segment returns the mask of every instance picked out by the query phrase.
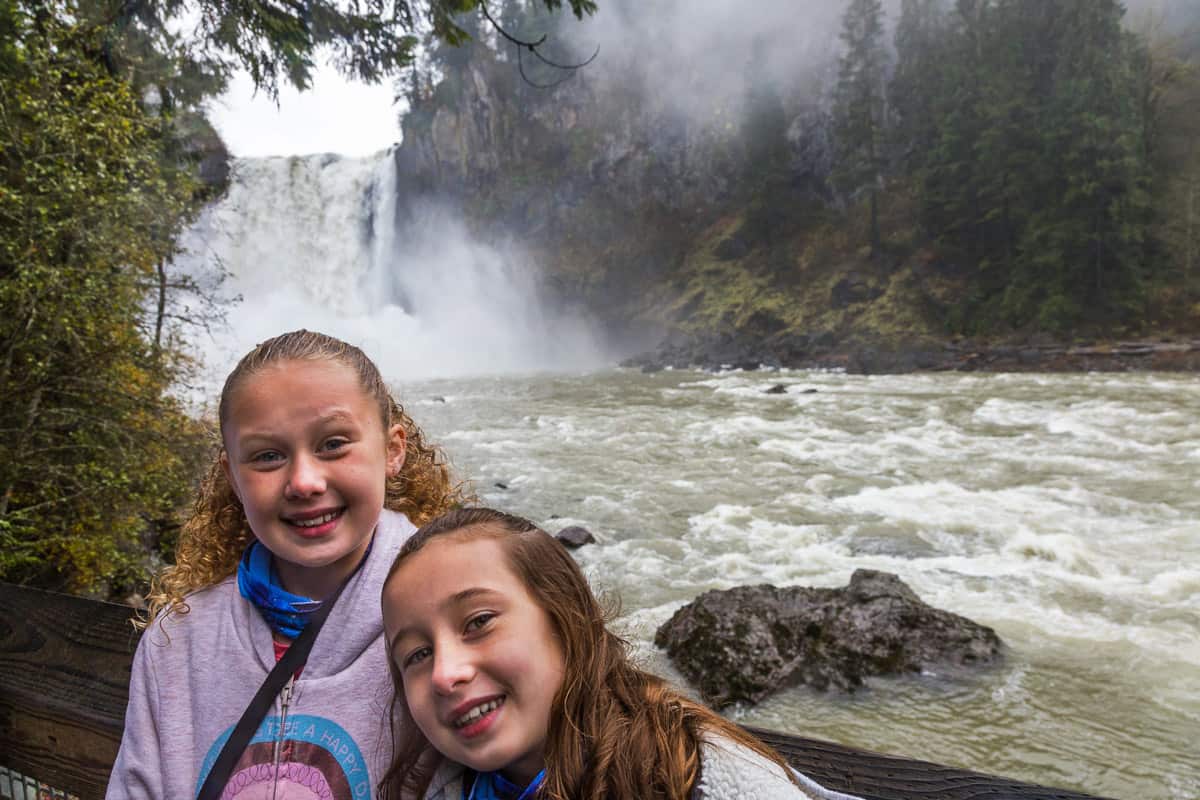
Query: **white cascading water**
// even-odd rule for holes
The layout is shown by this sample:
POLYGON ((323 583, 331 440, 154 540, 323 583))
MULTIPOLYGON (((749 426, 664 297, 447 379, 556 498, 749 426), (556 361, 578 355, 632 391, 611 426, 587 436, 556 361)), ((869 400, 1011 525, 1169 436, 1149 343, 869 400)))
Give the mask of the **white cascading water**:
POLYGON ((472 240, 461 221, 445 210, 425 206, 412 220, 396 225, 397 183, 391 150, 361 159, 330 155, 236 160, 228 193, 204 213, 185 238, 176 265, 195 276, 219 266, 229 273, 221 293, 242 298, 227 308, 228 316, 201 353, 206 369, 203 381, 211 391, 240 355, 264 338, 295 328, 318 329, 363 346, 389 378, 400 380, 503 372, 594 368, 606 360, 596 338, 584 320, 548 309, 534 270, 517 246, 496 247, 472 240))

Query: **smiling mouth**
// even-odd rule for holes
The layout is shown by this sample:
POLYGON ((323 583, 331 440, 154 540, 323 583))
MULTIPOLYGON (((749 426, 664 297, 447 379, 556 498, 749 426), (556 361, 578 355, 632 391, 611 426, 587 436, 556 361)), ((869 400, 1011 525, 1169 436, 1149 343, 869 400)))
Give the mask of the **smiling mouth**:
POLYGON ((502 696, 474 707, 464 714, 451 722, 455 728, 463 728, 480 719, 480 718, 503 705, 506 698, 502 696))
POLYGON ((287 520, 291 525, 302 528, 314 528, 328 523, 338 518, 344 513, 344 509, 339 509, 315 517, 303 519, 297 519, 293 518, 287 520))

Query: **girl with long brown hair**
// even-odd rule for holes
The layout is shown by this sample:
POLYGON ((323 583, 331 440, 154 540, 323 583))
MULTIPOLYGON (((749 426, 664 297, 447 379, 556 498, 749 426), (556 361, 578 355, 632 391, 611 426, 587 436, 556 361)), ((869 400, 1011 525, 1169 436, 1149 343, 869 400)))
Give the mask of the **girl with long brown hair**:
POLYGON ((392 718, 399 746, 380 788, 383 798, 422 797, 434 800, 501 798, 551 800, 766 798, 838 797, 791 772, 776 753, 738 727, 630 663, 625 642, 606 628, 605 615, 578 566, 557 541, 525 519, 487 508, 455 510, 423 526, 405 543, 390 570, 382 594, 384 623, 395 692, 392 718))

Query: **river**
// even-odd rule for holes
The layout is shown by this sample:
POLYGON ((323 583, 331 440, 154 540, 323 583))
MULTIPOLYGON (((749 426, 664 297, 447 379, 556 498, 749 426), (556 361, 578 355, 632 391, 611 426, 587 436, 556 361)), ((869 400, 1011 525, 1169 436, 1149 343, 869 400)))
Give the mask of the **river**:
POLYGON ((482 502, 531 517, 552 532, 572 523, 587 526, 601 541, 575 552, 596 587, 619 595, 623 608, 617 622, 649 669, 682 680, 652 643, 655 628, 704 590, 750 584, 838 586, 859 566, 895 572, 928 602, 994 627, 1010 648, 1004 666, 964 680, 933 675, 871 680, 866 690, 847 697, 799 687, 728 714, 737 721, 1118 798, 1196 798, 1200 793, 1200 384, 1191 375, 1033 374, 860 376, 807 372, 705 373, 610 370, 574 375, 526 375, 400 383, 409 413, 448 451, 459 473, 473 477, 482 502), (787 394, 763 393, 780 382, 787 394))

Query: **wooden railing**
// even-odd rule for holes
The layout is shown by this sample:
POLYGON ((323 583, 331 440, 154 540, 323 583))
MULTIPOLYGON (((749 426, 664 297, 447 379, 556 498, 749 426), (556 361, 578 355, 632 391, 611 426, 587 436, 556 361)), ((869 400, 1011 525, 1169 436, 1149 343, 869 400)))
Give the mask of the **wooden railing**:
MULTIPOLYGON (((130 624, 131 608, 0 583, 0 770, 26 776, 46 788, 44 797, 76 796, 82 800, 102 799, 121 737, 131 662, 138 636, 130 624)), ((761 729, 750 729, 784 755, 796 768, 829 788, 873 800, 997 800, 1001 798, 1040 798, 1064 800, 1095 800, 1088 795, 1029 784, 920 761, 862 751, 845 746, 761 729)))

